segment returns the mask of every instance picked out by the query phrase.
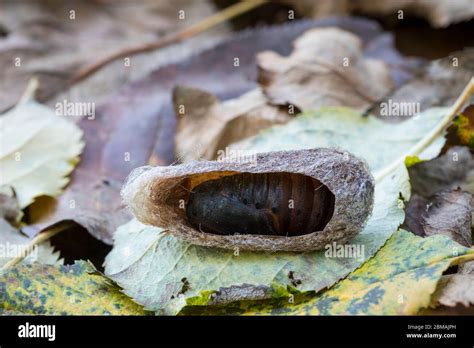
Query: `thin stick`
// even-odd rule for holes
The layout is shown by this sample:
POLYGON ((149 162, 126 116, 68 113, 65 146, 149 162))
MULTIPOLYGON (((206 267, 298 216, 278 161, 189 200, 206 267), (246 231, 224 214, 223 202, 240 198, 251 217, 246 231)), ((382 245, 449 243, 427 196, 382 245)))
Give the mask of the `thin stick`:
POLYGON ((186 39, 197 35, 217 25, 233 18, 259 6, 266 2, 266 0, 250 0, 237 3, 215 14, 210 16, 199 22, 181 31, 167 35, 158 41, 129 48, 116 52, 93 63, 79 70, 71 79, 69 83, 73 84, 80 81, 94 73, 109 63, 120 58, 154 50, 176 43, 180 42, 186 39))
POLYGON ((411 148, 407 153, 385 167, 377 173, 374 176, 376 183, 380 182, 386 175, 390 174, 393 170, 404 162, 407 156, 415 156, 419 154, 436 139, 436 137, 444 131, 459 112, 464 104, 474 92, 474 78, 471 79, 455 102, 451 109, 435 128, 411 148))
POLYGON ((65 223, 48 229, 43 232, 39 233, 36 237, 32 239, 26 248, 22 256, 17 257, 10 260, 3 266, 0 270, 5 270, 15 266, 27 257, 34 249, 38 245, 48 240, 59 233, 66 230, 71 227, 72 223, 65 223))

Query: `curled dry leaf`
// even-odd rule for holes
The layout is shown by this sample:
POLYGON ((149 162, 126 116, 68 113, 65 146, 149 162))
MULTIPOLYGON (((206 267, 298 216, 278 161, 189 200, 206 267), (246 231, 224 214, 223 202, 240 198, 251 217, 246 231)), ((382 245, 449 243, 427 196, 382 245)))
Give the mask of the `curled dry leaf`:
POLYGON ((282 109, 268 104, 260 89, 250 91, 237 98, 221 102, 214 95, 195 88, 183 87, 176 87, 173 92, 173 101, 178 121, 176 137, 176 151, 180 160, 185 162, 194 159, 214 159, 222 155, 228 145, 236 141, 255 135, 259 131, 272 125, 284 123, 290 119, 290 114, 282 109))
POLYGON ((364 57, 362 41, 354 34, 335 28, 317 28, 308 31, 294 41, 294 50, 288 57, 284 57, 274 52, 267 51, 258 54, 257 58, 260 71, 259 76, 259 81, 263 87, 264 92, 272 105, 293 105, 302 110, 314 109, 323 106, 338 106, 343 105, 363 112, 373 103, 388 94, 394 86, 388 66, 382 61, 364 57))
POLYGON ((332 242, 344 243, 361 231, 372 209, 374 188, 373 179, 365 163, 347 152, 328 149, 273 152, 256 154, 252 162, 230 158, 226 161, 196 161, 176 166, 148 168, 139 168, 132 173, 122 192, 123 198, 141 222, 161 227, 182 239, 195 244, 230 249, 280 251, 306 251, 317 250, 332 242), (309 216, 320 216, 314 225, 321 227, 303 232, 300 227, 295 236, 288 236, 288 231, 281 226, 287 226, 288 230, 302 221, 310 223, 309 216), (248 185, 237 182, 235 190, 224 191, 233 183, 224 183, 221 179, 243 173, 250 174, 248 185), (299 183, 292 188, 291 181, 297 180, 297 174, 303 176, 305 181, 313 180, 313 194, 307 195, 305 191, 299 193, 298 188, 307 187, 299 183), (200 186, 210 183, 212 187, 203 191, 205 200, 193 205, 192 200, 200 186), (319 215, 318 210, 313 213, 305 211, 326 204, 333 205, 332 211, 319 215), (327 188, 335 203, 325 202, 319 193, 327 188), (224 230, 228 221, 232 221, 237 225, 243 225, 241 230, 224 230), (267 225, 271 225, 272 235, 259 234, 267 225), (202 230, 201 226, 212 229, 211 233, 202 230), (199 224, 192 224, 190 213, 199 224), (256 177, 263 174, 265 178, 261 181, 256 177), (258 225, 253 233, 253 223, 258 225), (213 191, 225 190, 213 195, 213 191), (248 187, 246 192, 241 187, 248 187), (255 204, 255 209, 249 204, 255 204))

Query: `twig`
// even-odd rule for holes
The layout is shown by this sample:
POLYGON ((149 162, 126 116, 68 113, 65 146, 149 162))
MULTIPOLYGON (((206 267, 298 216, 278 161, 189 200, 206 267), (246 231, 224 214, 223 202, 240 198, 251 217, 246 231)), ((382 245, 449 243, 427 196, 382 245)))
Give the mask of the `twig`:
POLYGON ((94 73, 109 63, 120 58, 154 50, 160 48, 176 43, 180 42, 186 39, 197 35, 217 25, 233 18, 261 5, 267 0, 249 0, 240 2, 225 9, 181 31, 167 35, 158 41, 129 48, 116 52, 93 63, 81 69, 70 79, 69 83, 73 84, 82 80, 94 73))
POLYGON ((21 256, 12 259, 7 262, 0 270, 5 270, 15 266, 27 257, 34 249, 38 245, 48 240, 59 233, 64 231, 71 227, 73 223, 64 223, 57 226, 48 229, 43 232, 39 233, 36 237, 32 239, 24 251, 21 256))
POLYGON ((470 80, 454 104, 451 109, 435 128, 411 148, 407 153, 385 167, 374 175, 376 183, 380 182, 386 175, 390 174, 393 170, 404 162, 406 157, 419 155, 428 146, 434 141, 436 137, 444 131, 459 112, 464 104, 474 92, 474 77, 470 80))

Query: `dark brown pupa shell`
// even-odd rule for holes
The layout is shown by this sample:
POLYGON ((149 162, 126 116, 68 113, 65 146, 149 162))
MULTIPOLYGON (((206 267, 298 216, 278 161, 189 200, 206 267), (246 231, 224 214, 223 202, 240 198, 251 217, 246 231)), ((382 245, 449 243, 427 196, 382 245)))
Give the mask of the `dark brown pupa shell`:
POLYGON ((180 165, 164 167, 142 167, 132 172, 122 191, 123 198, 141 222, 161 227, 168 230, 176 236, 193 244, 230 249, 277 251, 306 251, 322 249, 331 242, 344 243, 361 231, 372 210, 374 189, 373 179, 365 163, 347 152, 331 149, 310 149, 256 154, 255 163, 224 161, 195 161, 180 165), (287 205, 291 199, 294 204, 292 208, 287 205))
POLYGON ((186 216, 193 226, 204 232, 223 235, 240 234, 290 236, 302 235, 322 230, 332 216, 334 205, 334 196, 327 187, 315 179, 301 174, 289 173, 241 173, 203 182, 191 190, 186 207, 186 216))

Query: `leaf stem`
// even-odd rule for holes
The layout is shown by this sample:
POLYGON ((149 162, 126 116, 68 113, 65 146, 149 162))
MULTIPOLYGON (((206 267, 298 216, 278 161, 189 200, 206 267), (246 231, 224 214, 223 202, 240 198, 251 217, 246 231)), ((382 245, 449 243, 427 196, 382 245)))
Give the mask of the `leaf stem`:
POLYGON ((5 270, 15 266, 27 257, 34 249, 38 245, 48 240, 59 233, 64 231, 71 227, 73 223, 64 223, 47 229, 43 232, 39 233, 37 236, 32 239, 21 256, 12 259, 7 262, 0 270, 5 270))
POLYGON ((417 143, 405 154, 382 169, 374 175, 375 182, 378 183, 387 175, 391 173, 395 168, 404 163, 406 157, 419 155, 424 150, 446 129, 458 113, 464 104, 474 92, 474 78, 471 78, 466 86, 451 108, 451 109, 435 128, 417 143))
POLYGON ((197 35, 219 24, 231 19, 263 4, 267 0, 249 0, 242 1, 228 7, 181 31, 167 35, 155 42, 145 44, 124 49, 102 58, 95 62, 79 70, 70 80, 71 85, 84 79, 97 71, 109 63, 118 59, 124 57, 150 51, 180 42, 186 39, 197 35))

